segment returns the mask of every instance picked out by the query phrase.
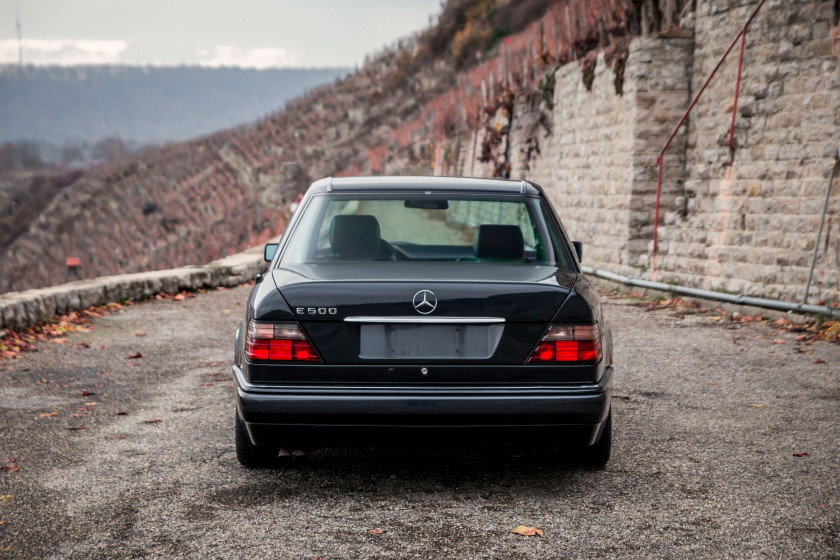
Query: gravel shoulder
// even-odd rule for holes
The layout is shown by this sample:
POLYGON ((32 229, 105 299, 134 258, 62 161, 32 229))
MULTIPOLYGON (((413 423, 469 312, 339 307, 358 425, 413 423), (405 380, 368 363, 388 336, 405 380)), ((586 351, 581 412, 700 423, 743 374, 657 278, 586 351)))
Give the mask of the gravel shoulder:
POLYGON ((556 458, 490 449, 480 454, 443 453, 430 449, 323 449, 282 469, 246 470, 237 463, 233 447, 233 404, 230 371, 233 331, 243 315, 249 286, 234 289, 212 291, 181 301, 148 301, 96 320, 92 331, 69 334, 65 344, 43 343, 19 360, 0 360, 0 464, 19 467, 0 473, 0 558, 687 558, 840 558, 840 346, 815 341, 802 353, 793 334, 778 332, 765 325, 720 323, 702 314, 680 315, 668 310, 646 312, 625 299, 605 299, 605 311, 615 334, 614 456, 604 471, 572 468, 556 458), (540 527, 544 537, 520 537, 509 532, 519 524, 540 527))

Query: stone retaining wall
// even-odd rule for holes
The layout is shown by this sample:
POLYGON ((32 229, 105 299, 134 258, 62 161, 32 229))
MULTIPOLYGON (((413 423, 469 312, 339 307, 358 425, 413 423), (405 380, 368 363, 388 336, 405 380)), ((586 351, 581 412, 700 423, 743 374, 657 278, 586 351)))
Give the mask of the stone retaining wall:
MULTIPOLYGON (((528 93, 518 96, 511 128, 511 176, 541 183, 561 215, 571 237, 585 242, 585 264, 635 277, 745 295, 802 301, 814 248, 818 244, 814 282, 808 303, 840 302, 840 193, 835 182, 822 237, 816 238, 835 153, 840 145, 840 5, 830 0, 767 1, 748 29, 733 148, 728 143, 738 63, 737 45, 703 94, 666 154, 662 183, 658 252, 651 258, 658 154, 688 105, 758 3, 744 0, 700 0, 680 28, 630 43, 619 95, 620 68, 603 53, 598 56, 589 89, 583 74, 592 60, 568 63, 556 70, 553 110, 528 93)), ((471 153, 459 167, 469 170, 471 153)))
MULTIPOLYGON (((656 156, 687 105, 692 41, 686 38, 639 38, 630 43, 623 77, 617 74, 602 52, 595 61, 594 78, 589 89, 584 83, 582 65, 573 62, 562 67, 555 73, 554 110, 550 113, 549 127, 536 125, 534 113, 541 110, 521 100, 516 110, 512 132, 512 177, 530 179, 543 186, 562 219, 570 236, 585 243, 586 264, 624 274, 638 274, 643 269, 651 235, 656 185, 656 156), (540 152, 533 156, 535 143, 540 152)), ((684 158, 679 152, 685 145, 685 133, 675 140, 675 151, 666 158, 664 172, 665 184, 675 184, 684 174, 684 158)), ((665 204, 672 204, 674 195, 669 188, 664 197, 665 204)))
POLYGON ((168 270, 103 277, 73 282, 48 288, 0 294, 0 330, 24 328, 56 315, 111 302, 140 300, 158 293, 177 293, 182 291, 221 286, 232 287, 253 279, 256 274, 266 270, 267 264, 263 259, 263 247, 259 246, 236 255, 201 266, 188 266, 168 270))
MULTIPOLYGON (((736 47, 693 110, 690 120, 684 185, 669 185, 676 196, 665 207, 657 260, 658 280, 738 293, 802 301, 829 179, 840 140, 840 68, 838 64, 838 4, 826 0, 769 1, 762 8, 748 30, 733 151, 728 144, 738 53, 736 47)), ((692 89, 696 92, 757 3, 738 0, 699 1, 696 15, 692 89)), ((837 234, 840 216, 840 193, 835 186, 828 209, 825 231, 819 242, 818 258, 809 303, 840 301, 840 238, 837 234)))

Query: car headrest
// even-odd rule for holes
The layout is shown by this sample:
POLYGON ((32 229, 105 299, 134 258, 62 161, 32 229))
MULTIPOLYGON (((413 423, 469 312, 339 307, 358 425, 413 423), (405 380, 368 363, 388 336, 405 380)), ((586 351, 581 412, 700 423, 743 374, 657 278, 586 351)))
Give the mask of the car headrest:
POLYGON ((353 256, 370 255, 374 256, 379 252, 380 234, 380 227, 376 218, 371 215, 337 215, 332 218, 330 229, 330 241, 333 253, 342 256, 353 256))
POLYGON ((524 258, 524 242, 522 233, 519 227, 514 225, 499 225, 485 224, 479 226, 476 232, 474 244, 474 249, 477 259, 501 259, 505 260, 520 259, 524 258))

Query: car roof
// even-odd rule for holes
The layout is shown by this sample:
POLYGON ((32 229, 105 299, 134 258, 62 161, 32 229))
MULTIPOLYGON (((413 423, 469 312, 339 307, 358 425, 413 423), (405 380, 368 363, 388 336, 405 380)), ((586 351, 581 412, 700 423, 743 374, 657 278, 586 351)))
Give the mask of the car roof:
POLYGON ((370 177, 344 177, 338 178, 328 177, 314 182, 309 189, 309 193, 334 192, 384 191, 391 192, 476 192, 507 194, 517 194, 538 195, 542 194, 542 190, 539 186, 527 181, 519 180, 455 177, 427 176, 372 176, 370 177))

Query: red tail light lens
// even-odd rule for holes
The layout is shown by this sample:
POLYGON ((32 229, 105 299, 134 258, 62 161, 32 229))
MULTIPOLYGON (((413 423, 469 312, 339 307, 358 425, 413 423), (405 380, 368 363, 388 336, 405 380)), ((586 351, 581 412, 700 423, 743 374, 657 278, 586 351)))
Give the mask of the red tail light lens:
POLYGON ((569 362, 597 362, 601 356, 601 344, 599 325, 552 325, 529 358, 528 363, 569 362))
POLYGON ((250 321, 248 328, 245 344, 245 352, 248 359, 255 360, 296 361, 320 362, 320 358, 314 348, 308 340, 300 327, 296 324, 255 323, 250 321))

